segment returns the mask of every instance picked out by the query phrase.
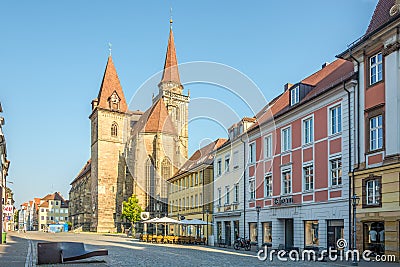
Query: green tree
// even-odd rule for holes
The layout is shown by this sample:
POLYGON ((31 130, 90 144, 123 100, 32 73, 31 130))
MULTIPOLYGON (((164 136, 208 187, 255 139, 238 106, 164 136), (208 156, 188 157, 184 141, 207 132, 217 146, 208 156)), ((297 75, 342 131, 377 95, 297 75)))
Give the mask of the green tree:
POLYGON ((133 194, 131 197, 129 197, 127 201, 123 201, 123 206, 122 215, 121 217, 126 219, 131 222, 132 228, 132 232, 134 235, 135 231, 135 223, 139 221, 140 221, 141 217, 140 217, 142 210, 141 206, 139 204, 139 200, 138 200, 136 195, 133 194))

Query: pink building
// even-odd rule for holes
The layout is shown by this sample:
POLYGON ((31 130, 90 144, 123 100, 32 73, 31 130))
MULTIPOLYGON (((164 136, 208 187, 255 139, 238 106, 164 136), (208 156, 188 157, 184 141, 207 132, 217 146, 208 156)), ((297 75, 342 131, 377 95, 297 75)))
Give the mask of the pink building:
POLYGON ((283 245, 288 248, 295 247, 300 249, 308 246, 335 247, 339 238, 348 239, 350 234, 349 213, 349 156, 352 152, 351 130, 354 124, 348 121, 354 119, 352 115, 354 93, 356 84, 352 63, 339 59, 330 64, 325 63, 319 71, 295 84, 286 84, 284 93, 271 102, 269 108, 257 115, 257 125, 248 131, 248 142, 247 147, 248 163, 246 173, 247 186, 246 203, 246 222, 250 239, 258 244, 271 243, 274 248, 283 245))

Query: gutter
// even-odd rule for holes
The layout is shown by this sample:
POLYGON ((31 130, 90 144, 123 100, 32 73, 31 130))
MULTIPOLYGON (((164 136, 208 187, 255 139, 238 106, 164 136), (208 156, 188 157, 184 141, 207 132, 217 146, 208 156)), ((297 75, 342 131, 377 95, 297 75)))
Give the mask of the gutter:
POLYGON ((243 238, 246 240, 246 200, 246 171, 247 167, 246 160, 246 149, 245 140, 244 142, 242 138, 243 138, 244 134, 240 137, 240 140, 243 144, 243 161, 244 159, 243 166, 244 166, 243 173, 243 213, 243 238))

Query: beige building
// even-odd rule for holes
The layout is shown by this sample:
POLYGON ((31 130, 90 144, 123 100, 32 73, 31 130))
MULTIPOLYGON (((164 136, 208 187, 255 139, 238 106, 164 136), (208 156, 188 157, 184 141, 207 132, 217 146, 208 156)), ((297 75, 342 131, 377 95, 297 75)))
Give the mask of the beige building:
MULTIPOLYGON (((212 223, 213 201, 213 162, 216 150, 227 141, 225 139, 218 139, 196 151, 190 158, 174 176, 168 180, 169 182, 168 195, 169 205, 168 216, 179 220, 183 218, 189 220, 194 219, 198 219, 212 223)), ((212 227, 208 226, 208 234, 206 235, 207 226, 200 227, 190 226, 183 227, 181 226, 170 226, 170 233, 179 235, 208 236, 212 235, 212 227)))
POLYGON ((40 200, 40 204, 38 206, 38 217, 39 229, 43 231, 47 229, 50 224, 59 224, 68 222, 68 201, 63 198, 59 192, 52 193, 54 194, 49 194, 40 200))
POLYGON ((121 219, 122 207, 122 202, 128 199, 132 194, 136 194, 143 209, 153 217, 158 213, 167 214, 167 187, 166 180, 181 167, 187 158, 188 136, 188 110, 189 96, 184 94, 179 75, 173 34, 171 26, 162 79, 158 85, 159 91, 158 95, 152 98, 152 106, 144 112, 129 110, 111 55, 109 57, 98 97, 92 101, 91 126, 91 156, 90 163, 85 166, 71 184, 70 198, 71 202, 71 219, 74 228, 80 225, 89 225, 89 231, 106 232, 121 231, 122 227, 126 222, 121 219))
POLYGON ((354 182, 352 189, 352 194, 358 196, 360 200, 356 210, 357 247, 360 251, 365 250, 372 250, 374 255, 394 255, 399 261, 400 251, 400 130, 400 92, 399 88, 400 80, 400 58, 400 17, 399 0, 379 0, 366 31, 364 35, 339 56, 353 62, 358 75, 357 79, 359 84, 355 115, 355 132, 354 141, 356 145, 354 170, 351 174, 354 182))

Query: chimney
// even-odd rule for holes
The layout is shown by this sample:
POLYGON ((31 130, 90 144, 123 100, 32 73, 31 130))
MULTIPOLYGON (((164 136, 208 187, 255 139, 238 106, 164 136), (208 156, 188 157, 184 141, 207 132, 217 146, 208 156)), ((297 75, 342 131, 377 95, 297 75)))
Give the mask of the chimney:
POLYGON ((292 86, 294 85, 290 83, 286 83, 284 86, 284 91, 286 91, 292 86))
POLYGON ((330 64, 329 62, 325 62, 324 64, 323 62, 321 69, 325 68, 326 66, 330 64))

